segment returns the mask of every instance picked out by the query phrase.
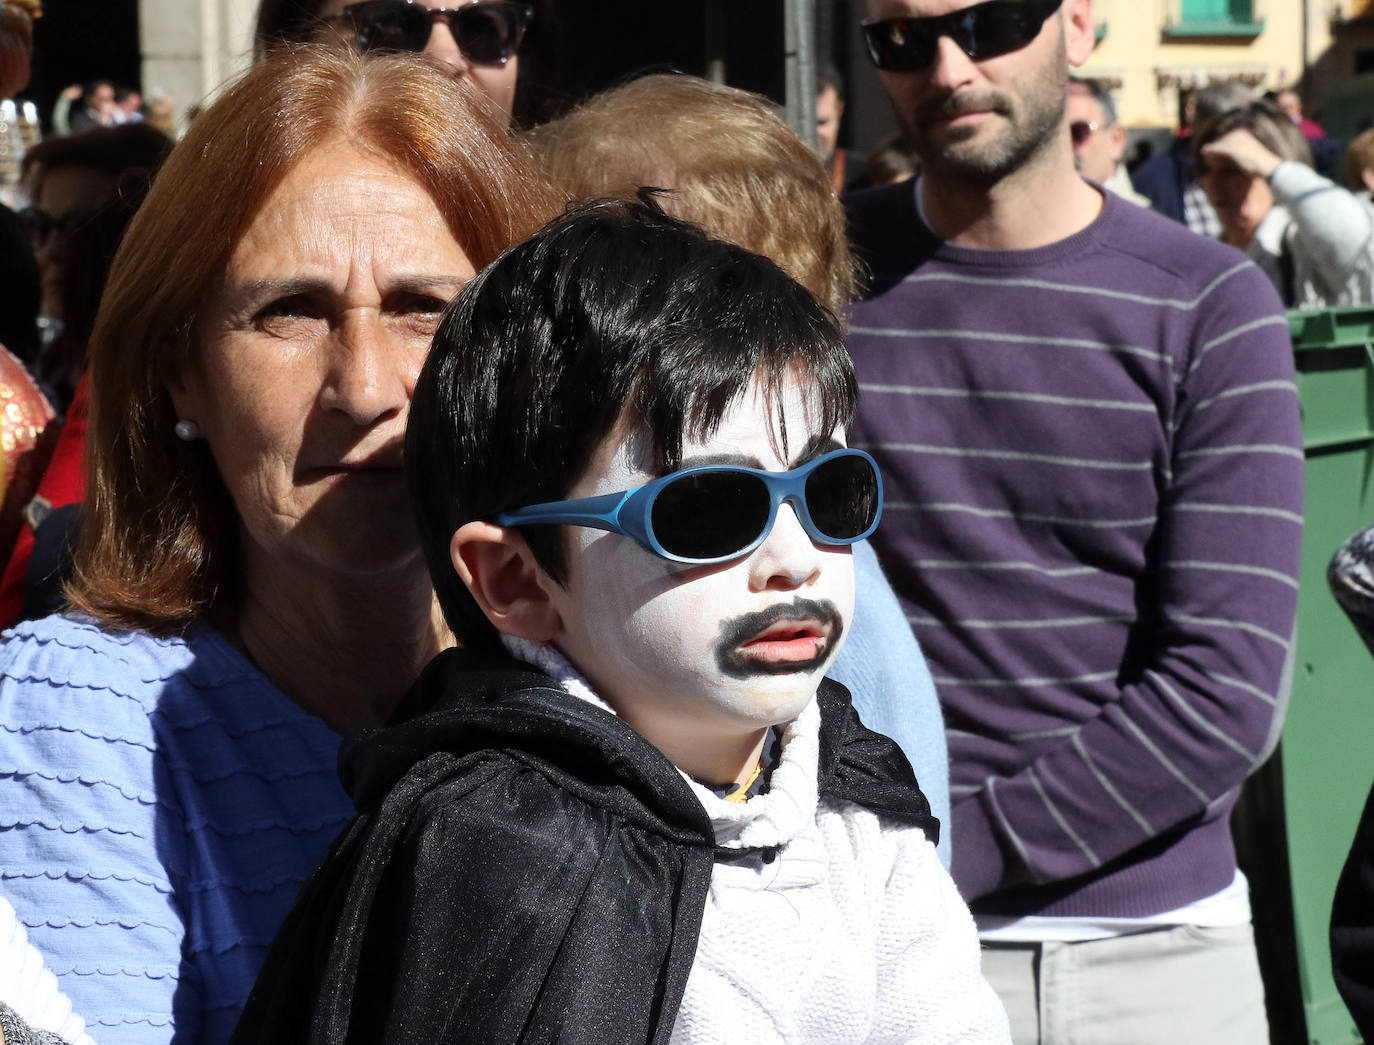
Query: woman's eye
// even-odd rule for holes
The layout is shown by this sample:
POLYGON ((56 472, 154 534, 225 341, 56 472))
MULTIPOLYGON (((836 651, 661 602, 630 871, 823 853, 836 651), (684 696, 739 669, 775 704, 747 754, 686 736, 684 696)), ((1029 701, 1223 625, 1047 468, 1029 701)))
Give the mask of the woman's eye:
POLYGON ((448 303, 446 299, 428 294, 407 292, 390 296, 386 304, 386 310, 401 315, 436 315, 443 312, 448 303))
POLYGON ((444 311, 449 303, 446 299, 431 294, 404 292, 388 296, 384 304, 384 310, 390 328, 403 336, 427 339, 431 338, 437 329, 444 311))
POLYGON ((295 319, 318 319, 323 317, 323 312, 307 295, 297 294, 275 299, 260 309, 254 316, 255 323, 260 326, 271 324, 277 321, 295 319))

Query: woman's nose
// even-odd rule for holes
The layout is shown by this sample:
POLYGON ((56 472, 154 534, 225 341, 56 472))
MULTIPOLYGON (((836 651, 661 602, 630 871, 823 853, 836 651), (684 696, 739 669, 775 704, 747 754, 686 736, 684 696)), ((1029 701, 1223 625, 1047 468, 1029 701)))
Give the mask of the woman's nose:
POLYGON ((393 333, 387 330, 380 313, 374 309, 358 309, 348 313, 333 335, 328 372, 321 395, 321 406, 348 415, 357 425, 365 427, 394 414, 405 414, 416 377, 407 364, 409 354, 393 333))

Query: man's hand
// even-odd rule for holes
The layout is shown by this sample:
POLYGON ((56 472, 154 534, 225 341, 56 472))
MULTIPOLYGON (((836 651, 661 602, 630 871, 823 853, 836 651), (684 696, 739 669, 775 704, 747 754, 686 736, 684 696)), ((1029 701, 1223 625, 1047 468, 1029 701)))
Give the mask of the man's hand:
POLYGON ((1201 148, 1201 152, 1209 164, 1222 168, 1231 167, 1236 168, 1247 174, 1268 180, 1282 160, 1265 146, 1246 128, 1237 128, 1201 148))

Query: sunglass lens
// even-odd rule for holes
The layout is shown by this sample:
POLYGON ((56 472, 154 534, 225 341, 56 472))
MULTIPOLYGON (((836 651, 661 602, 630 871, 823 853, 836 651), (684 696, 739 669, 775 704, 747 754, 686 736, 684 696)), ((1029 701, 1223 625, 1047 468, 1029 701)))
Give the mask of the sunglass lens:
POLYGON ((508 60, 518 47, 522 26, 519 12, 514 4, 496 2, 472 4, 459 8, 454 15, 455 37, 464 56, 472 61, 483 64, 496 64, 508 60))
POLYGON ((724 471, 693 473, 670 483, 660 490, 652 506, 651 525, 659 544, 672 555, 691 560, 708 560, 728 557, 746 548, 764 531, 772 500, 763 482, 748 474, 724 471))
POLYGON ((355 30, 359 47, 364 50, 405 51, 422 51, 428 43, 431 23, 427 10, 412 4, 383 0, 383 2, 357 5, 349 10, 355 30))
POLYGON ((1037 20, 1033 5, 1021 2, 991 2, 969 8, 953 34, 957 43, 972 58, 994 57, 1021 48, 1030 42, 1038 32, 1041 22, 1037 20))
POLYGON ((912 71, 926 68, 934 60, 936 37, 917 19, 892 19, 864 26, 864 38, 871 60, 876 67, 891 71, 912 71))
POLYGON ((842 455, 830 459, 816 467, 807 478, 805 493, 807 507, 812 523, 820 533, 834 540, 849 541, 866 532, 874 523, 879 506, 878 481, 873 466, 866 458, 856 455, 842 455))
POLYGON ((27 207, 20 211, 17 215, 22 227, 27 234, 32 246, 36 249, 46 244, 55 227, 55 221, 45 212, 33 207, 27 207))

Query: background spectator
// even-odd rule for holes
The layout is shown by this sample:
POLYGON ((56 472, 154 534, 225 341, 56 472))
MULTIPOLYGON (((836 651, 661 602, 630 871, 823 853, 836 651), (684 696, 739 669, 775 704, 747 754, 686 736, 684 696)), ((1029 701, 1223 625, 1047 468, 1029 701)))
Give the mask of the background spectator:
POLYGON ((115 97, 114 122, 118 124, 137 122, 144 120, 142 96, 138 90, 127 86, 122 86, 116 89, 115 97))
POLYGON ((845 95, 843 81, 837 70, 828 64, 821 68, 817 80, 816 113, 817 147, 822 162, 830 173, 832 186, 837 192, 844 187, 846 176, 846 151, 838 148, 838 139, 845 107, 845 95))
POLYGON ((1362 132, 1353 139, 1348 146, 1344 161, 1346 186, 1353 192, 1364 194, 1367 199, 1374 190, 1374 129, 1362 132))
POLYGON ((84 460, 90 378, 85 373, 86 352, 112 260, 128 225, 147 191, 147 181, 129 183, 119 195, 94 211, 64 236, 61 283, 65 320, 60 334, 44 357, 48 384, 73 392, 63 408, 64 419, 54 448, 34 487, 31 483, 6 497, 5 514, 16 510, 21 520, 0 583, 0 627, 9 627, 22 617, 30 619, 58 611, 63 603, 61 591, 70 573, 71 547, 78 530, 76 508, 84 496, 84 460))
POLYGON ((1317 141, 1325 138, 1325 131, 1317 122, 1304 114, 1302 99, 1296 88, 1288 87, 1277 92, 1273 99, 1279 109, 1288 116, 1297 127, 1304 138, 1309 141, 1317 141))
POLYGON ((888 139, 872 151, 868 157, 865 172, 867 187, 873 187, 906 181, 918 175, 920 171, 919 155, 903 135, 897 134, 888 139))
POLYGON ((1097 80, 1071 78, 1066 110, 1077 169, 1083 176, 1138 205, 1149 206, 1149 200, 1134 190, 1122 160, 1126 145, 1126 129, 1119 123, 1115 104, 1108 89, 1097 80))
POLYGON ((1222 240, 1245 251, 1271 279, 1287 307, 1304 308, 1374 302, 1374 207, 1316 173, 1311 167, 1308 146, 1295 125, 1273 103, 1258 101, 1223 114, 1203 127, 1192 143, 1198 178, 1223 225, 1222 240))
POLYGON ((103 79, 95 81, 86 87, 82 95, 81 104, 70 114, 69 125, 71 132, 75 133, 94 127, 109 127, 117 123, 116 92, 112 82, 103 79))
POLYGON ((167 95, 159 95, 150 99, 147 104, 147 113, 145 119, 149 126, 153 127, 174 141, 178 136, 178 131, 176 119, 175 100, 167 95))
POLYGON ((28 152, 23 163, 24 180, 32 205, 20 213, 27 226, 42 275, 42 309, 47 329, 46 343, 32 367, 59 412, 65 412, 84 365, 86 347, 107 268, 118 238, 106 228, 111 216, 117 226, 128 220, 129 207, 114 207, 99 227, 84 233, 83 228, 103 206, 122 196, 139 200, 171 148, 171 140, 150 126, 134 125, 94 128, 81 134, 47 139, 28 152))
POLYGON ((1181 129, 1167 151, 1140 164, 1130 175, 1136 191, 1148 198, 1158 213, 1184 224, 1198 235, 1216 239, 1221 233, 1220 223, 1202 188, 1196 184, 1190 141, 1192 131, 1224 111, 1244 105, 1253 99, 1253 93, 1241 83, 1232 81, 1215 84, 1190 94, 1184 107, 1181 129))
POLYGON ((518 0, 488 0, 481 4, 455 4, 450 0, 376 0, 366 3, 350 3, 346 0, 260 0, 255 26, 255 54, 261 59, 282 43, 343 39, 360 47, 421 52, 457 79, 470 79, 508 115, 513 109, 519 64, 517 50, 532 17, 532 7, 518 0), (449 17, 427 18, 426 11, 451 11, 449 17))

